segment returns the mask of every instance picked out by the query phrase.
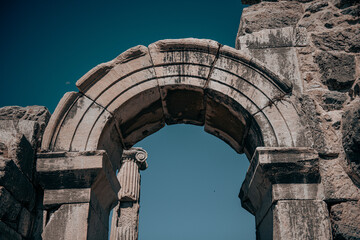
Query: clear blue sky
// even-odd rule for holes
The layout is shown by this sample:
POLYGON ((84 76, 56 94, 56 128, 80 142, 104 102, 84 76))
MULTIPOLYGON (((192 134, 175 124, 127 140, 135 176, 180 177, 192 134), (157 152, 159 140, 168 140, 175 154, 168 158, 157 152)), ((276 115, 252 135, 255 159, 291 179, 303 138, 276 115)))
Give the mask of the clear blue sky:
MULTIPOLYGON (((0 9, 0 71, 1 75, 0 100, 0 107, 10 105, 26 106, 31 105, 45 105, 53 112, 58 102, 66 91, 76 91, 75 82, 89 70, 98 64, 112 59, 129 48, 139 44, 146 45, 161 39, 190 37, 211 39, 233 47, 243 7, 240 0, 230 0, 214 1, 209 0, 155 1, 28 1, 3 0, 0 9)), ((248 167, 248 162, 244 155, 239 155, 222 141, 204 132, 202 127, 187 125, 177 125, 166 127, 137 144, 149 152, 149 167, 142 175, 142 183, 140 221, 140 240, 213 239, 255 239, 254 217, 241 208, 237 195, 248 167)))

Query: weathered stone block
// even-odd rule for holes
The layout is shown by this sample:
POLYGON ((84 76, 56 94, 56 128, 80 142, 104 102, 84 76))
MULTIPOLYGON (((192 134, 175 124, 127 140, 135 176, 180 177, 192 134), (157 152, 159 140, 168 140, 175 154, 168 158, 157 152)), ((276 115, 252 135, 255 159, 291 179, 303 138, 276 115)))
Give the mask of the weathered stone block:
POLYGON ((241 20, 238 35, 243 35, 247 33, 251 33, 256 32, 263 29, 272 29, 285 27, 292 26, 296 26, 297 23, 302 16, 304 10, 300 3, 294 2, 281 1, 275 3, 263 2, 259 4, 254 5, 244 9, 241 20))
POLYGON ((17 106, 10 106, 6 107, 0 108, 0 141, 9 144, 13 137, 20 133, 24 135, 31 144, 35 150, 38 146, 36 145, 41 143, 42 135, 49 120, 50 114, 46 107, 38 106, 19 107, 17 106))
POLYGON ((316 2, 310 5, 305 11, 311 11, 309 12, 313 13, 317 12, 323 9, 324 7, 328 6, 328 2, 324 1, 320 1, 322 2, 316 2))
POLYGON ((109 193, 113 192, 117 192, 120 187, 114 171, 105 151, 99 150, 98 151, 82 152, 55 153, 57 152, 49 153, 42 153, 38 154, 37 165, 38 178, 41 186, 45 189, 79 188, 87 188, 98 182, 99 179, 103 177, 105 179, 111 184, 101 191, 109 190, 109 193), (110 186, 110 189, 106 188, 110 186))
POLYGON ((9 150, 9 156, 16 164, 27 177, 31 182, 33 175, 35 157, 35 153, 31 145, 25 137, 26 136, 18 134, 13 140, 14 140, 11 144, 9 150))
POLYGON ((323 83, 327 85, 330 90, 346 90, 351 87, 355 80, 355 60, 354 56, 340 53, 335 54, 326 52, 320 52, 315 55, 315 61, 318 65, 320 69, 321 77, 323 83))
POLYGON ((338 239, 351 240, 356 239, 360 239, 360 229, 359 225, 360 221, 360 202, 351 201, 349 202, 344 202, 332 205, 330 209, 330 213, 332 226, 333 230, 333 239, 337 240, 338 239))
POLYGON ((307 46, 308 44, 307 32, 305 28, 301 27, 282 27, 284 28, 268 29, 264 29, 254 33, 250 34, 242 35, 238 36, 238 40, 239 44, 238 49, 258 49, 271 48, 278 47, 276 48, 285 47, 296 47, 307 46))
POLYGON ((8 221, 15 222, 20 212, 21 208, 21 206, 19 202, 15 200, 13 196, 2 186, 0 186, 0 219, 3 219, 8 221))
POLYGON ((349 200, 360 200, 360 190, 354 183, 347 173, 345 172, 343 167, 338 163, 345 160, 341 159, 327 160, 321 160, 319 164, 320 166, 320 170, 322 178, 322 183, 324 187, 325 201, 338 201, 346 199, 349 200))
POLYGON ((346 107, 346 110, 342 118, 342 135, 343 133, 342 142, 343 146, 346 154, 347 160, 353 172, 354 179, 360 187, 360 100, 356 98, 351 104, 346 107))
POLYGON ((5 222, 0 221, 0 239, 5 240, 21 240, 23 239, 20 234, 19 234, 11 228, 4 223, 5 222))
POLYGON ((107 239, 107 229, 101 222, 93 211, 91 211, 91 207, 89 203, 81 203, 79 204, 66 204, 62 205, 48 217, 42 236, 43 239, 58 239, 61 235, 63 240, 84 239, 107 239), (89 212, 93 212, 91 216, 89 216, 89 212))
POLYGON ((23 204, 31 210, 34 206, 35 200, 35 191, 33 186, 12 160, 0 157, 0 186, 3 186, 14 196, 16 200, 23 204))
POLYGON ((326 240, 331 239, 330 222, 329 215, 326 204, 322 201, 306 200, 289 200, 285 201, 280 201, 275 204, 272 210, 274 227, 273 225, 273 240, 279 240, 297 239, 326 240))
POLYGON ((50 208, 56 205, 72 203, 85 203, 90 201, 91 193, 91 188, 77 188, 75 189, 48 189, 44 190, 44 197, 43 204, 45 208, 50 208))
POLYGON ((343 108, 343 105, 347 99, 347 94, 339 92, 331 91, 332 92, 328 92, 323 95, 323 104, 321 104, 324 109, 324 110, 328 111, 339 110, 343 108))
MULTIPOLYGON (((317 154, 314 150, 306 148, 272 148, 258 147, 252 159, 240 192, 239 196, 241 199, 243 207, 253 214, 257 216, 257 221, 261 221, 267 211, 267 210, 276 199, 271 198, 278 195, 275 188, 273 194, 272 185, 275 184, 295 184, 294 187, 298 184, 316 184, 320 183, 320 177, 318 163, 317 164, 318 158, 317 154)), ((289 193, 291 196, 297 192, 301 194, 297 198, 302 199, 303 194, 300 193, 306 190, 306 187, 301 190, 289 193)), ((320 194, 312 194, 313 198, 320 194)))
POLYGON ((23 237, 29 237, 31 233, 31 230, 33 225, 33 221, 34 217, 32 215, 26 208, 22 208, 19 218, 18 231, 23 237))
POLYGON ((356 27, 344 29, 340 31, 333 31, 317 33, 313 33, 311 36, 315 46, 322 50, 327 51, 341 50, 343 51, 356 53, 360 52, 360 29, 356 27))

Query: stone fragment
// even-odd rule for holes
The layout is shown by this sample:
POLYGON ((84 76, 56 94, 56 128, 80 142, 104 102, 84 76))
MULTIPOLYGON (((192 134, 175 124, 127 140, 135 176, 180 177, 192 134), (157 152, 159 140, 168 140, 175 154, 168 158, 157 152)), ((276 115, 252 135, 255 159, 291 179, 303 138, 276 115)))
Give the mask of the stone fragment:
POLYGON ((323 95, 323 102, 322 106, 326 111, 339 110, 342 108, 344 103, 347 99, 347 94, 339 92, 333 91, 329 92, 328 92, 323 95))
POLYGON ((341 9, 342 9, 355 5, 359 3, 358 0, 332 0, 333 4, 337 7, 341 9))
POLYGON ((0 239, 3 240, 21 240, 23 239, 20 234, 19 234, 11 228, 6 224, 4 222, 0 221, 0 239))
POLYGON ((19 169, 16 165, 13 160, 2 158, 0 155, 0 186, 4 186, 15 198, 18 201, 23 204, 31 210, 34 206, 35 200, 35 191, 32 184, 30 182, 26 177, 19 169))
POLYGON ((13 136, 17 135, 19 133, 23 134, 29 142, 30 142, 34 149, 40 146, 42 135, 49 120, 50 114, 47 108, 42 106, 30 106, 26 107, 12 106, 8 106, 6 107, 0 108, 0 141, 3 140, 2 142, 7 143, 7 141, 11 140, 13 136))
POLYGON ((355 17, 359 17, 360 15, 360 5, 355 5, 357 6, 353 6, 346 9, 340 12, 343 14, 347 15, 351 15, 355 17))
POLYGON ((314 100, 309 96, 308 95, 304 95, 299 99, 301 110, 302 120, 304 125, 308 128, 308 132, 312 134, 306 137, 313 139, 313 145, 312 147, 318 151, 320 153, 324 153, 326 146, 325 140, 325 136, 320 126, 321 122, 321 120, 318 115, 316 109, 316 104, 314 100))
POLYGON ((351 28, 343 29, 336 31, 331 31, 318 33, 314 33, 311 35, 313 42, 315 46, 322 50, 327 51, 332 51, 337 50, 356 53, 360 53, 360 28, 356 27, 351 28))
POLYGON ((21 205, 14 198, 3 186, 0 186, 0 219, 4 219, 5 220, 14 222, 17 218, 21 209, 21 205))
POLYGON ((355 175, 360 179, 360 99, 356 99, 349 105, 347 107, 342 119, 342 135, 343 133, 342 141, 348 162, 355 175))
POLYGON ((288 2, 283 1, 281 2, 265 2, 245 8, 242 15, 238 36, 243 35, 247 33, 251 33, 256 32, 263 29, 272 29, 286 27, 291 26, 295 26, 302 16, 303 12, 303 9, 300 3, 296 2, 288 2))
POLYGON ((359 225, 360 221, 360 201, 357 202, 353 201, 344 202, 337 204, 331 206, 330 212, 331 220, 333 231, 333 239, 350 240, 360 239, 360 229, 359 225))
POLYGON ((22 208, 19 219, 18 229, 18 233, 19 233, 24 237, 29 237, 29 235, 30 235, 33 222, 33 217, 32 217, 30 212, 25 208, 22 208))
MULTIPOLYGON (((274 239, 282 240, 297 239, 331 239, 330 224, 327 207, 324 201, 306 200, 288 200, 286 201, 279 201, 274 205, 273 214, 273 223, 274 221, 273 233, 274 239)), ((259 238, 262 239, 269 239, 262 235, 266 238, 259 238)))
POLYGON ((328 2, 324 1, 320 2, 316 2, 310 5, 305 11, 311 11, 309 12, 314 13, 320 11, 325 7, 328 6, 328 2))
POLYGON ((257 32, 250 34, 243 35, 238 37, 239 45, 239 49, 261 49, 279 47, 287 47, 304 46, 308 45, 307 36, 307 32, 305 28, 301 27, 297 28, 291 27, 283 27, 285 28, 267 29, 261 30, 257 32))
POLYGON ((340 91, 349 89, 355 81, 355 60, 354 56, 346 54, 340 53, 336 53, 320 52, 315 55, 315 61, 318 65, 320 69, 321 77, 322 82, 327 85, 330 90, 336 90, 340 91))
POLYGON ((321 176, 321 180, 324 187, 325 201, 334 201, 339 199, 343 199, 354 200, 360 199, 360 190, 354 183, 347 173, 345 172, 343 167, 339 163, 339 161, 345 161, 341 159, 325 160, 321 159, 319 163, 321 176))
POLYGON ((35 157, 34 151, 30 143, 25 137, 24 135, 18 134, 14 139, 10 146, 9 152, 9 156, 29 179, 32 180, 33 174, 34 161, 35 157))

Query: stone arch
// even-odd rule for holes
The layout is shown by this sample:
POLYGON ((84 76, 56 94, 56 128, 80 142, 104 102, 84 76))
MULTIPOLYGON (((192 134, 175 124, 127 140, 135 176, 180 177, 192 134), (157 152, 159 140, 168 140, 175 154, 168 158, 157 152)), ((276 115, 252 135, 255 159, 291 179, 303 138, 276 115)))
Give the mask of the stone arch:
POLYGON ((109 62, 98 65, 83 76, 76 84, 79 89, 79 93, 73 92, 67 93, 61 100, 53 115, 45 132, 42 144, 42 151, 84 151, 104 149, 111 155, 118 146, 110 149, 108 138, 116 139, 116 143, 126 149, 148 135, 162 128, 165 124, 188 123, 205 126, 205 131, 220 137, 239 153, 245 152, 250 159, 257 146, 280 147, 300 147, 309 145, 306 140, 297 110, 289 99, 291 95, 292 87, 289 81, 273 74, 260 63, 244 55, 239 51, 211 40, 189 39, 164 40, 153 43, 149 47, 137 46, 128 50, 109 62))
MULTIPOLYGON (((292 84, 282 77, 274 74, 257 61, 244 55, 239 51, 211 40, 190 39, 162 40, 147 46, 137 46, 128 50, 109 62, 98 65, 83 76, 76 84, 80 92, 67 92, 59 103, 45 130, 42 142, 42 153, 38 154, 37 170, 40 183, 45 190, 44 205, 49 208, 44 233, 45 239, 62 234, 63 228, 58 228, 59 222, 64 221, 62 216, 71 214, 86 217, 77 221, 77 217, 66 219, 66 226, 82 223, 86 229, 85 236, 89 239, 105 239, 107 234, 107 216, 114 203, 118 201, 120 187, 115 175, 115 170, 119 169, 123 153, 137 142, 168 124, 187 123, 204 126, 205 131, 218 137, 226 142, 237 152, 246 154, 251 163, 240 193, 243 207, 255 215, 258 233, 266 240, 269 228, 275 231, 291 217, 285 213, 279 217, 278 213, 285 209, 303 209, 309 226, 320 219, 326 219, 326 208, 321 199, 320 175, 318 170, 317 153, 311 149, 312 142, 296 108, 292 94, 292 84), (60 206, 57 214, 53 214, 53 205, 60 206), (303 202, 304 198, 311 202, 303 202)), ((328 235, 328 221, 311 229, 312 234, 328 235)), ((65 232, 74 239, 79 233, 71 228, 65 232)), ((300 217, 297 221, 302 225, 304 220, 300 217)))

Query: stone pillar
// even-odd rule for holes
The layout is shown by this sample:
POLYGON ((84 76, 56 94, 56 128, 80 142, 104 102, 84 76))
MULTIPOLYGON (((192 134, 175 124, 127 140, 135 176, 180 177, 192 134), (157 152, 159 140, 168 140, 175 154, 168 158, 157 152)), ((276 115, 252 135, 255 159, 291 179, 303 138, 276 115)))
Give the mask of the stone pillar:
POLYGON ((124 150, 123 152, 121 166, 117 176, 121 186, 118 197, 119 197, 119 201, 117 205, 113 210, 113 215, 112 219, 110 240, 134 240, 138 239, 139 206, 140 196, 140 170, 145 170, 148 166, 146 161, 147 157, 146 151, 140 148, 132 148, 129 150, 124 150))
POLYGON ((105 151, 55 153, 44 153, 38 154, 37 165, 38 178, 40 183, 44 190, 44 220, 42 238, 45 240, 60 239, 58 238, 72 240, 77 239, 81 240, 90 239, 96 240, 101 239, 105 240, 108 239, 108 219, 110 210, 117 202, 117 197, 120 187, 113 169, 105 151))
POLYGON ((315 239, 332 239, 331 234, 329 215, 326 203, 323 201, 324 195, 318 164, 318 155, 313 149, 305 148, 272 148, 258 147, 252 159, 244 182, 241 189, 239 196, 241 198, 242 206, 255 216, 256 222, 256 231, 257 239, 261 240, 274 239, 278 240, 315 239))

